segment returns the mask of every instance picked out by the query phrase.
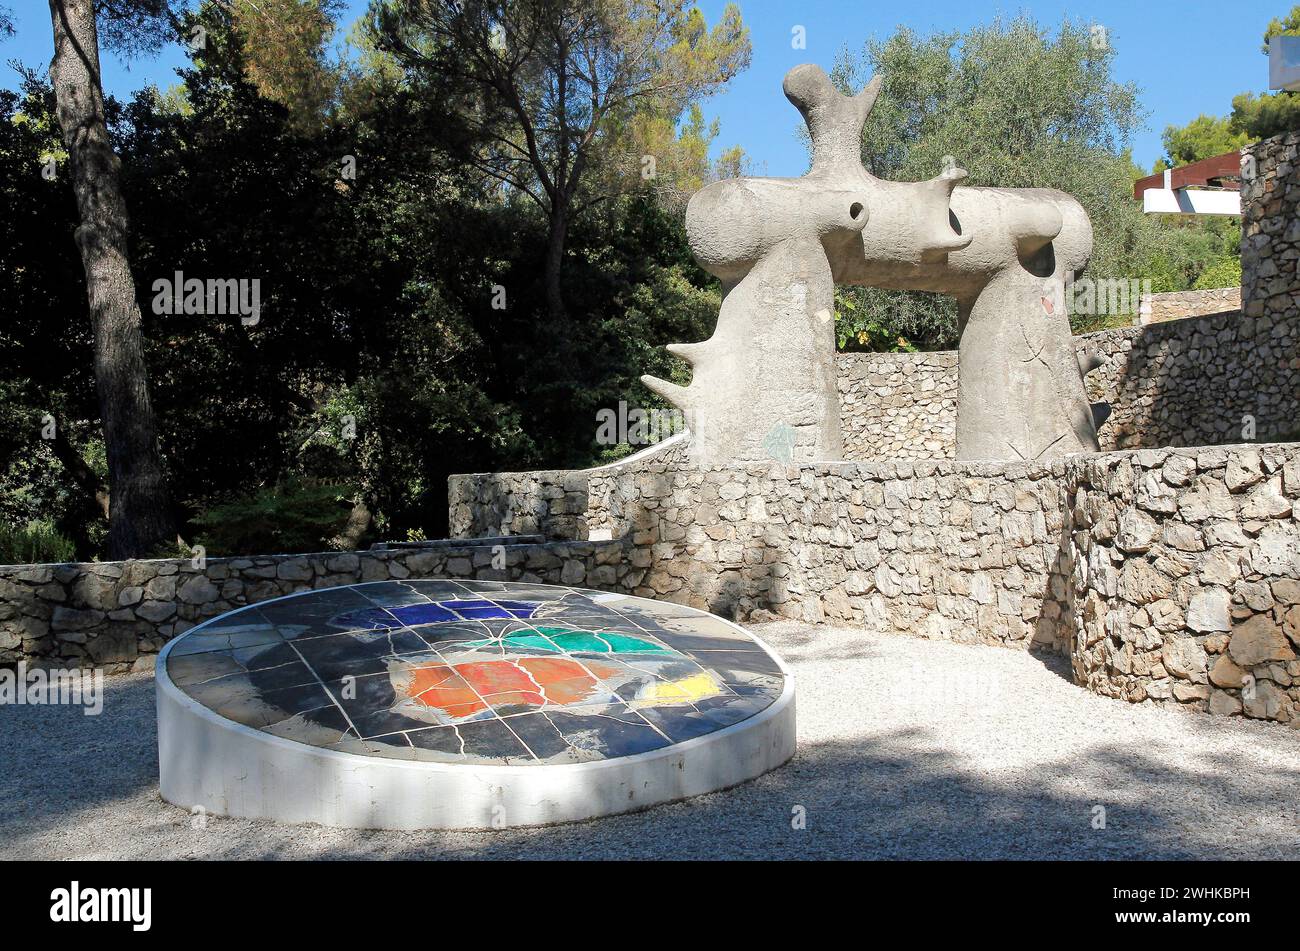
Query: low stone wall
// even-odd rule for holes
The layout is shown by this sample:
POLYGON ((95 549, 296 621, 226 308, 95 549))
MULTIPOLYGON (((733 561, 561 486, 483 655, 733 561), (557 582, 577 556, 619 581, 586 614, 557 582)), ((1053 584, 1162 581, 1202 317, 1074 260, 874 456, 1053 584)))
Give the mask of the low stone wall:
POLYGON ((963 464, 947 461, 689 468, 658 466, 620 478, 611 494, 611 517, 620 534, 631 542, 630 558, 647 572, 636 594, 672 600, 740 619, 794 618, 810 622, 849 621, 883 632, 918 634, 952 641, 1065 649, 1072 629, 1053 609, 1041 612, 1049 591, 1062 585, 1069 572, 1060 565, 1062 512, 1058 482, 1065 465, 963 464))
POLYGON ((537 533, 551 539, 584 540, 589 537, 589 528, 600 521, 600 495, 591 496, 592 470, 540 470, 532 472, 456 475, 449 480, 449 532, 454 537, 471 537, 488 534, 516 535, 537 533), (489 525, 494 527, 480 531, 480 527, 489 525))
POLYGON ((1241 188, 1242 216, 1242 239, 1241 246, 1243 311, 1249 318, 1270 317, 1276 320, 1293 320, 1300 316, 1300 283, 1297 279, 1296 263, 1300 256, 1300 132, 1293 132, 1260 141, 1243 149, 1243 176, 1241 188))
MULTIPOLYGON (((1112 416, 1099 430, 1102 450, 1147 447, 1219 445, 1250 441, 1292 440, 1300 436, 1300 313, 1279 320, 1267 315, 1252 319, 1233 313, 1096 332, 1075 338, 1079 351, 1099 353, 1105 363, 1085 378, 1091 401, 1111 403, 1112 416)), ((837 363, 841 395, 841 419, 848 459, 915 458, 952 458, 955 454, 957 365, 956 352, 922 354, 841 354, 837 363)))
POLYGON ((878 354, 841 353, 837 359, 838 387, 841 405, 841 426, 847 460, 899 458, 950 458, 954 455, 957 388, 957 351, 878 354))
MULTIPOLYGON (((1192 643, 1213 663, 1244 625, 1248 640, 1265 639, 1280 657, 1252 665, 1266 699, 1258 709, 1266 718, 1300 723, 1296 696, 1271 694, 1300 684, 1300 672, 1277 639, 1297 636, 1291 600, 1300 585, 1300 444, 1144 450, 1069 457, 1039 464, 926 460, 786 466, 691 467, 672 462, 646 462, 635 470, 603 474, 601 519, 625 545, 632 570, 619 576, 629 593, 680 602, 742 620, 788 617, 814 623, 829 620, 859 624, 873 631, 1059 652, 1073 655, 1078 681, 1101 694, 1232 713, 1232 707, 1194 679, 1181 682, 1160 657, 1193 657, 1192 643), (1220 642, 1196 626, 1226 595, 1234 625, 1220 642)), ((452 494, 483 492, 482 480, 499 478, 518 488, 518 476, 454 476, 452 494)), ((567 500, 517 499, 525 508, 567 500)))
MULTIPOLYGON (((630 545, 629 558, 647 573, 636 594, 670 599, 738 618, 781 616, 816 622, 828 619, 857 621, 883 631, 924 634, 957 641, 1026 645, 1033 641, 1063 650, 1072 630, 1051 607, 1044 619, 1038 609, 1044 601, 1065 602, 1063 584, 1070 572, 1061 566, 1064 460, 1048 465, 900 460, 889 462, 694 468, 668 461, 601 478, 611 484, 601 493, 608 505, 597 516, 630 545), (1059 597, 1050 597, 1054 575, 1059 597)), ((499 480, 514 492, 531 483, 516 474, 453 476, 451 497, 493 494, 483 483, 499 480)), ((536 498, 517 500, 527 510, 570 504, 547 486, 553 475, 543 475, 536 498)), ((476 528, 494 532, 493 525, 476 523, 476 528)))
POLYGON ((468 539, 415 548, 307 555, 0 567, 0 661, 142 670, 167 640, 221 611, 310 588, 405 577, 486 578, 580 585, 680 602, 743 620, 777 617, 854 623, 873 631, 1059 652, 1072 655, 1077 681, 1104 695, 1300 723, 1300 444, 1130 451, 1076 456, 1041 464, 932 461, 691 467, 672 456, 590 473, 453 476, 451 496, 509 497, 537 523, 588 528, 587 520, 609 527, 613 540, 510 543, 505 539, 468 539), (585 481, 590 510, 576 511, 580 489, 553 491, 585 481))
POLYGON ((612 533, 609 498, 612 485, 621 474, 643 471, 650 466, 678 466, 687 464, 687 442, 684 433, 608 466, 582 470, 545 470, 515 473, 480 473, 451 476, 448 481, 449 534, 455 538, 538 533, 549 539, 586 540, 601 533, 612 533))
POLYGON ((1067 487, 1072 502, 1067 523, 1078 605, 1073 660, 1076 681, 1101 695, 1181 705, 1215 713, 1300 723, 1300 457, 1300 447, 1290 446, 1209 448, 1194 452, 1140 452, 1095 456, 1072 466, 1067 487))
POLYGON ((1227 312, 1240 312, 1242 308, 1242 288, 1233 287, 1158 293, 1142 295, 1138 316, 1138 323, 1147 324, 1194 317, 1214 315, 1227 312))
POLYGON ((301 591, 369 581, 411 578, 470 578, 522 580, 609 588, 641 582, 618 542, 552 542, 536 544, 486 544, 436 545, 423 548, 237 558, 208 558, 204 564, 184 559, 0 567, 0 664, 24 661, 30 664, 103 667, 111 672, 151 668, 156 654, 167 641, 208 618, 234 608, 301 591))
POLYGON ((1084 335, 1080 340, 1105 358, 1105 364, 1086 377, 1090 399, 1112 403, 1112 416, 1100 429, 1102 449, 1174 446, 1185 447, 1296 439, 1300 422, 1300 318, 1277 322, 1267 317, 1246 319, 1234 313, 1084 335))

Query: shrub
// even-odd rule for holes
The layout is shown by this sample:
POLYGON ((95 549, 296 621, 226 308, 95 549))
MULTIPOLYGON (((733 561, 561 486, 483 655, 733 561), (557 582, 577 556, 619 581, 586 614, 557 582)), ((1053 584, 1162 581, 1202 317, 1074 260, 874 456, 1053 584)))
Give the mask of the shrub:
POLYGON ((33 521, 22 527, 0 523, 0 564, 59 563, 75 560, 75 546, 73 542, 58 533, 49 522, 33 521))
POLYGON ((1242 271, 1240 258, 1234 256, 1224 258, 1209 265, 1204 269, 1195 281, 1194 290, 1204 290, 1239 286, 1242 281, 1242 271))
POLYGON ((350 490, 347 486, 293 479, 211 507, 193 521, 200 531, 196 541, 211 556, 248 555, 321 551, 331 547, 330 540, 341 532, 348 520, 350 490))

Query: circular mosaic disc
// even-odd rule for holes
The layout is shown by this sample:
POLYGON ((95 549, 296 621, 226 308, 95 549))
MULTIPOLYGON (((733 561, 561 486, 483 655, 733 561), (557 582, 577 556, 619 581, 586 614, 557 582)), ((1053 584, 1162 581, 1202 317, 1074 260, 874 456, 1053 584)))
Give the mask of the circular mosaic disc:
POLYGON ((781 660, 743 629, 715 616, 676 604, 570 587, 490 581, 411 580, 379 582, 308 591, 232 611, 195 628, 168 644, 158 661, 160 767, 163 796, 174 803, 219 814, 378 828, 497 828, 590 818, 711 791, 757 776, 787 760, 794 750, 793 683, 781 660))

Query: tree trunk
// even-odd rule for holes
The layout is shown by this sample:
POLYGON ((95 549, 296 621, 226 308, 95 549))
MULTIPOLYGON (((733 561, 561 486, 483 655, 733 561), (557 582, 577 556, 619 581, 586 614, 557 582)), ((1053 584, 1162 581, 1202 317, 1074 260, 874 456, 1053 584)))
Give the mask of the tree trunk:
POLYGON ((51 449, 70 477, 86 496, 88 500, 93 498, 95 506, 107 522, 110 516, 110 500, 108 491, 94 471, 85 461, 69 441, 62 427, 60 425, 51 444, 51 449))
POLYGON ((354 503, 347 522, 341 534, 330 540, 330 544, 333 548, 344 551, 354 551, 358 549, 362 539, 372 524, 373 517, 363 497, 358 497, 354 503))
POLYGON ((567 205, 557 198, 553 203, 550 217, 544 275, 546 300, 548 315, 554 322, 562 321, 566 314, 563 298, 562 285, 563 262, 567 236, 567 205))
POLYGON ((112 150, 105 123, 93 0, 50 0, 55 51, 50 70, 65 147, 68 152, 80 219, 76 237, 85 270, 94 348, 94 367, 109 470, 110 494, 108 556, 114 559, 140 557, 174 537, 173 520, 148 390, 139 310, 127 253, 128 216, 119 181, 119 161, 112 150))

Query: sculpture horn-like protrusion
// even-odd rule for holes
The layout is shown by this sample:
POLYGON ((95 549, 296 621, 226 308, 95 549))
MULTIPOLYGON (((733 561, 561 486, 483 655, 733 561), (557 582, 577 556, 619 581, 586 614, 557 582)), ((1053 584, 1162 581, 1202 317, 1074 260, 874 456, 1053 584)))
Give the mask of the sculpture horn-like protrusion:
POLYGON ((968 177, 968 172, 963 168, 953 166, 944 168, 940 175, 927 181, 914 183, 918 190, 913 209, 918 218, 917 229, 919 240, 920 259, 924 261, 942 260, 949 253, 967 248, 975 234, 963 234, 953 228, 950 206, 951 195, 957 185, 968 177))
POLYGON ((804 64, 792 68, 785 76, 783 88, 787 97, 803 115, 813 144, 813 171, 838 167, 860 168, 861 134, 863 126, 879 94, 883 77, 875 76, 862 91, 854 96, 847 96, 837 89, 823 69, 815 64, 804 64))
POLYGON ((708 351, 707 341, 695 343, 671 343, 665 346, 668 352, 685 360, 694 365, 698 362, 702 355, 708 351))
POLYGON ((1101 367, 1106 362, 1104 357, 1094 351, 1085 351, 1076 355, 1081 375, 1085 375, 1101 367))
POLYGON ((662 380, 650 375, 642 375, 639 380, 649 389, 680 408, 687 409, 692 403, 688 388, 666 381, 662 380))

